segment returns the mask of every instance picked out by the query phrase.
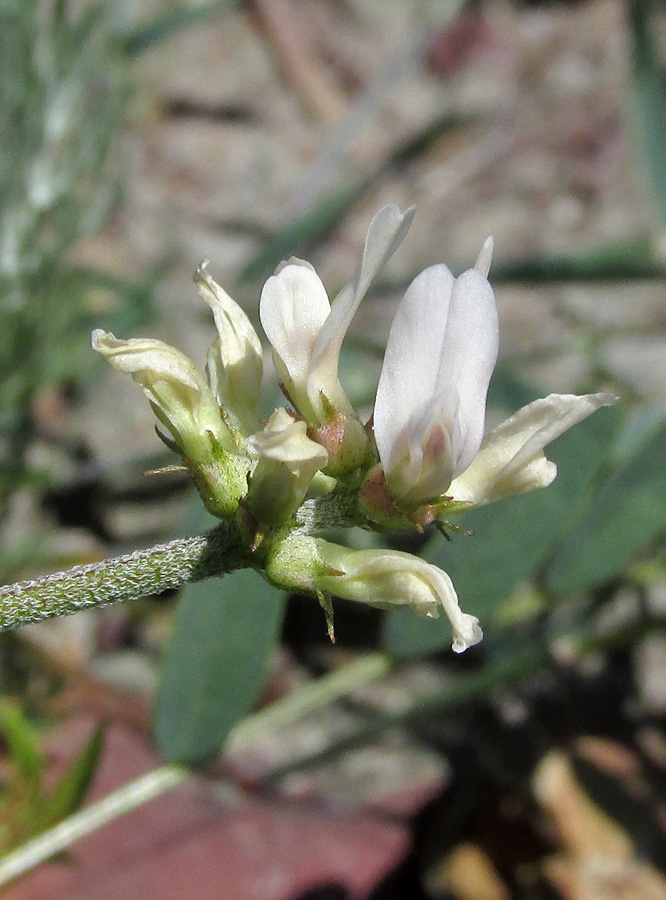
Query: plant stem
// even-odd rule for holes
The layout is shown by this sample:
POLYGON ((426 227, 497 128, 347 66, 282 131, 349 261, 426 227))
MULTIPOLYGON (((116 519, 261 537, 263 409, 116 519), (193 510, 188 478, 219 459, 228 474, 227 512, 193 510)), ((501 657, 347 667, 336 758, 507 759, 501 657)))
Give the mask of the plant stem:
POLYGON ((70 614, 82 609, 128 600, 177 588, 185 583, 225 574, 243 565, 234 553, 229 526, 224 523, 201 535, 177 540, 123 556, 91 564, 79 566, 33 580, 0 586, 0 631, 48 618, 70 614))

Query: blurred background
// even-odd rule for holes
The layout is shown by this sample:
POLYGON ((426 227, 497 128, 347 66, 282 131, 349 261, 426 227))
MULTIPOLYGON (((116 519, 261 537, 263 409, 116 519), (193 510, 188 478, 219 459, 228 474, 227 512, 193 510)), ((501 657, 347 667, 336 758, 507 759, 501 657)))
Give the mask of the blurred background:
MULTIPOLYGON (((419 206, 410 234, 364 300, 345 348, 341 378, 351 398, 369 415, 391 317, 406 285, 424 266, 444 261, 457 273, 470 266, 487 235, 495 235, 494 283, 500 313, 501 357, 490 395, 489 424, 545 393, 613 389, 623 403, 600 412, 552 445, 560 473, 552 487, 471 513, 462 524, 475 534, 396 536, 390 545, 420 553, 452 574, 464 609, 481 617, 486 640, 460 658, 452 656, 448 623, 336 603, 336 645, 329 643, 322 609, 311 598, 283 597, 250 572, 0 635, 0 851, 7 853, 88 802, 167 762, 187 763, 201 774, 83 840, 6 888, 11 898, 179 898, 547 900, 666 897, 666 467, 666 121, 664 109, 665 6, 655 0, 512 0, 210 0, 198 3, 172 0, 0 0, 0 576, 7 582, 126 552, 211 525, 185 476, 143 474, 175 461, 158 439, 144 394, 89 349, 91 328, 162 338, 203 364, 214 330, 191 279, 201 259, 256 323, 261 284, 280 260, 294 254, 313 262, 332 297, 354 272, 370 217, 386 202, 419 206)), ((356 546, 386 546, 375 535, 334 535, 356 546)), ((267 414, 280 396, 270 376, 265 387, 267 414)))

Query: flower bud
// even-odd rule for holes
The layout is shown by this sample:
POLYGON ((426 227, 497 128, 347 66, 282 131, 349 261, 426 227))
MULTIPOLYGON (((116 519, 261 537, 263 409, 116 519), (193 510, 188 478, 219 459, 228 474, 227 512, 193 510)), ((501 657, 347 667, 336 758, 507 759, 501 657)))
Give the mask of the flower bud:
POLYGON ((260 456, 251 479, 247 502, 249 508, 259 522, 271 526, 280 525, 289 519, 300 506, 309 488, 315 473, 326 466, 329 456, 322 446, 308 438, 306 424, 302 421, 295 421, 284 408, 279 408, 270 417, 264 429, 247 440, 247 448, 260 456))

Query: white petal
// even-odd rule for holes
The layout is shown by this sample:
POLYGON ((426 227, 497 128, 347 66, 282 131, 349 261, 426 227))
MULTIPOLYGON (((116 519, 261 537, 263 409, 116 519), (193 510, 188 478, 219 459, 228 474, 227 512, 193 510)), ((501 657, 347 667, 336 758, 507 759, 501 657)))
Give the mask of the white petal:
POLYGON ((494 246, 494 240, 492 236, 489 236, 484 243, 480 251, 474 266, 475 269, 481 273, 484 277, 488 276, 492 262, 494 246))
POLYGON ((230 362, 235 363, 240 357, 249 353, 261 357, 262 352, 260 340, 246 313, 211 276, 207 270, 208 261, 203 261, 198 268, 194 278, 200 297, 211 307, 219 337, 227 357, 231 355, 230 362))
POLYGON ((396 250, 406 234, 415 213, 415 207, 411 207, 403 214, 396 204, 389 204, 381 209, 372 219, 367 231, 361 263, 352 281, 342 290, 333 303, 331 313, 320 332, 313 355, 313 363, 317 371, 314 377, 326 382, 337 378, 339 358, 342 342, 357 309, 376 274, 396 250))
POLYGON ((424 407, 417 410, 402 433, 402 439, 394 444, 394 452, 402 452, 401 456, 396 458, 388 477, 388 488, 395 497, 404 497, 412 504, 424 503, 445 493, 452 479, 454 462, 452 436, 447 426, 442 424, 452 421, 458 405, 458 398, 456 388, 449 388, 424 407))
POLYGON ((483 635, 477 618, 461 611, 456 591, 448 574, 435 566, 405 552, 388 550, 351 550, 317 539, 321 560, 338 574, 321 574, 317 580, 319 587, 338 596, 386 609, 403 606, 411 606, 417 614, 437 618, 441 607, 450 620, 453 632, 453 648, 455 652, 461 652, 480 641, 483 635))
POLYGON ((92 333, 91 339, 92 347, 106 357, 113 367, 122 372, 139 377, 138 373, 145 372, 150 373, 152 377, 177 382, 197 391, 201 385, 201 379, 194 365, 187 356, 173 347, 159 340, 137 338, 126 340, 117 338, 112 334, 96 328, 92 333))
POLYGON ((307 380, 317 337, 330 312, 330 304, 324 286, 314 270, 299 263, 289 263, 267 281, 262 292, 260 304, 260 318, 267 336, 277 355, 278 373, 289 389, 299 395, 293 397, 295 403, 306 396, 307 380))
POLYGON ((451 297, 439 371, 438 388, 440 392, 453 385, 457 389, 459 401, 455 428, 452 433, 454 460, 454 477, 466 469, 479 450, 484 435, 486 402, 488 387, 497 359, 499 343, 499 321, 493 291, 487 279, 475 269, 470 269, 456 279, 451 297))
POLYGON ((260 341, 248 317, 241 308, 208 273, 204 261, 194 275, 200 297, 211 307, 219 337, 208 350, 207 371, 211 388, 220 406, 224 407, 234 427, 242 434, 248 434, 255 430, 260 416, 263 357, 260 341))
POLYGON ((497 359, 499 332, 497 312, 492 289, 484 276, 473 268, 455 280, 446 266, 436 265, 425 270, 412 282, 399 306, 391 328, 376 397, 374 428, 378 451, 388 479, 400 482, 399 492, 408 495, 409 487, 397 469, 405 464, 406 455, 414 472, 419 449, 425 450, 424 440, 439 430, 446 434, 446 440, 440 441, 442 448, 449 448, 449 453, 438 461, 432 457, 412 486, 415 501, 443 494, 448 488, 451 478, 465 469, 479 449, 483 436, 488 385, 497 359))
POLYGON ((281 262, 275 267, 274 275, 278 275, 283 269, 289 265, 296 265, 308 268, 312 273, 316 271, 313 265, 307 261, 301 259, 297 257, 289 257, 288 259, 281 262))
POLYGON ((437 392, 440 359, 454 279, 448 268, 442 264, 427 269, 414 279, 398 306, 390 331, 377 390, 374 413, 374 433, 382 465, 387 476, 402 459, 409 446, 410 421, 430 407, 437 392))
POLYGON ((296 471, 305 463, 316 461, 319 469, 325 467, 328 460, 328 454, 324 447, 307 437, 307 427, 304 421, 295 419, 283 408, 277 408, 269 418, 263 430, 253 435, 247 440, 248 448, 258 455, 277 462, 290 465, 296 471))
POLYGON ((170 429, 180 447, 186 455, 197 461, 208 461, 211 451, 209 432, 225 449, 234 449, 232 434, 223 421, 219 407, 208 386, 188 357, 169 345, 155 339, 138 339, 122 340, 100 330, 95 330, 92 335, 93 348, 104 355, 114 368, 131 375, 142 387, 159 419, 170 429))
POLYGON ((250 509, 260 522, 271 525, 277 525, 287 520, 300 506, 317 471, 325 467, 328 461, 328 454, 324 448, 306 436, 307 425, 302 420, 296 421, 282 408, 278 408, 271 416, 263 430, 248 439, 247 445, 259 458, 251 479, 247 502, 250 509))
POLYGON ((571 427, 584 419, 600 407, 613 404, 618 399, 611 393, 599 393, 581 396, 551 394, 524 407, 488 434, 478 454, 468 469, 452 483, 450 491, 454 499, 480 505, 505 497, 521 493, 550 484, 556 476, 556 466, 543 455, 543 448, 571 427))

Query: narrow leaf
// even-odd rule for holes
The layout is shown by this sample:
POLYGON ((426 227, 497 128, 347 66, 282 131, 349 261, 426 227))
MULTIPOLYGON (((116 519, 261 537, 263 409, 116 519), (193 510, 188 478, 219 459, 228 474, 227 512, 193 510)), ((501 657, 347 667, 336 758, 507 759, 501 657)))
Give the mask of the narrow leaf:
POLYGON ((644 434, 644 439, 631 455, 624 455, 622 462, 600 489, 595 500, 564 541, 546 572, 546 583, 550 589, 559 594, 587 589, 608 581, 622 572, 626 566, 649 546, 658 534, 666 532, 666 468, 664 464, 666 441, 666 420, 662 420, 660 426, 644 434))
POLYGON ((105 727, 101 724, 93 732, 90 738, 63 775, 50 795, 45 799, 41 812, 44 828, 55 824, 78 810, 83 801, 97 769, 103 747, 105 732, 105 727))
POLYGON ((664 167, 664 155, 666 151, 666 114, 664 106, 666 99, 661 65, 655 39, 656 13, 657 4, 650 0, 626 0, 631 44, 631 66, 634 94, 630 109, 637 141, 642 152, 645 173, 648 179, 647 187, 662 229, 666 224, 666 173, 664 167))
POLYGON ((39 789, 45 765, 45 758, 40 748, 37 734, 27 720, 20 706, 14 701, 3 699, 0 703, 0 727, 7 743, 11 760, 27 783, 35 792, 39 789))
POLYGON ((131 57, 135 57, 167 40, 184 29, 198 24, 205 19, 221 13, 237 5, 238 0, 209 0, 195 5, 184 2, 179 7, 159 15, 151 20, 136 26, 134 30, 119 34, 118 38, 122 48, 131 57))

